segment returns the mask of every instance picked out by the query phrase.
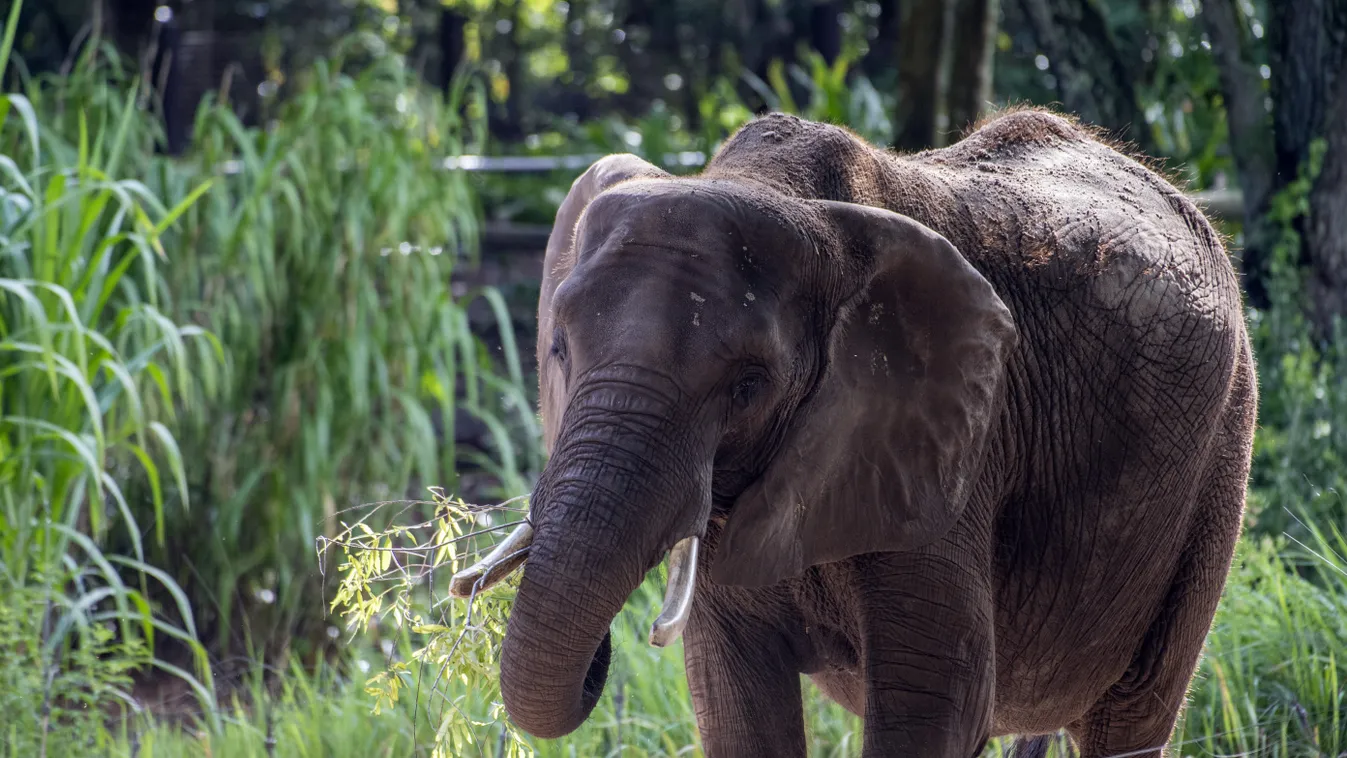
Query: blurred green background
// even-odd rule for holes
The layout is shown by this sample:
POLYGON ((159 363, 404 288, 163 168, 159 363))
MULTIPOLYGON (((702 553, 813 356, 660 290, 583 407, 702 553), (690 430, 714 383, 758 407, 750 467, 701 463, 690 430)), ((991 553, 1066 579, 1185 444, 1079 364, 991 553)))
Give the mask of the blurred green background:
MULTIPOLYGON (((547 229, 570 183, 596 155, 631 151, 678 172, 694 171, 739 124, 770 109, 846 125, 873 142, 907 152, 950 144, 988 111, 1019 103, 1050 105, 1098 127, 1207 205, 1243 274, 1263 393, 1246 535, 1176 743, 1175 755, 1347 755, 1347 503, 1347 334, 1347 2, 1253 0, 512 0, 29 0, 0 3, 5 25, 0 123, 0 756, 289 756, 454 755, 639 756, 700 754, 678 646, 659 652, 641 642, 661 587, 653 576, 618 618, 612 680, 593 720, 566 741, 519 744, 491 705, 491 650, 479 646, 444 685, 442 656, 395 673, 402 697, 370 710, 390 681, 375 675, 435 646, 385 608, 368 627, 331 610, 342 562, 315 548, 363 517, 376 529, 435 518, 429 486, 484 504, 527 493, 542 464, 532 354, 537 281, 547 229)), ((859 723, 807 687, 811 756, 858 755, 859 723)), ((427 587, 406 585, 398 596, 429 610, 427 587)), ((499 622, 509 590, 483 616, 499 622)))

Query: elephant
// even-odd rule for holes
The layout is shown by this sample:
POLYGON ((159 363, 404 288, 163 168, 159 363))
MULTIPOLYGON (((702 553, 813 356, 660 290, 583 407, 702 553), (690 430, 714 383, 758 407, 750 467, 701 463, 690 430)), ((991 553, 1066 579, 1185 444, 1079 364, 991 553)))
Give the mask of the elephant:
POLYGON ((743 125, 696 175, 674 176, 629 153, 603 157, 576 179, 560 207, 547 246, 538 312, 539 403, 547 460, 532 492, 529 520, 498 551, 454 578, 454 594, 478 590, 524 566, 500 651, 500 696, 513 723, 538 738, 562 737, 584 723, 603 691, 611 654, 610 624, 649 571, 670 555, 666 603, 650 634, 655 645, 680 637, 702 747, 709 758, 804 757, 801 675, 863 720, 863 756, 976 757, 991 737, 1018 735, 1025 751, 1064 728, 1084 758, 1163 755, 1228 576, 1241 527, 1257 406, 1257 382, 1236 270, 1208 220, 1173 184, 1077 120, 1041 108, 997 112, 951 146, 905 155, 877 148, 844 128, 774 112, 743 125))

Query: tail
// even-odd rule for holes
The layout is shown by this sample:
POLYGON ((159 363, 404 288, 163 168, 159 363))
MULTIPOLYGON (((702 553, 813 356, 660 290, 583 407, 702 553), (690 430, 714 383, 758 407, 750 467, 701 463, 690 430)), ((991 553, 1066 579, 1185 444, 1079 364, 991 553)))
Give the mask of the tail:
POLYGON ((1018 738, 1014 744, 1012 758, 1047 758, 1054 736, 1049 734, 1039 736, 1018 738))

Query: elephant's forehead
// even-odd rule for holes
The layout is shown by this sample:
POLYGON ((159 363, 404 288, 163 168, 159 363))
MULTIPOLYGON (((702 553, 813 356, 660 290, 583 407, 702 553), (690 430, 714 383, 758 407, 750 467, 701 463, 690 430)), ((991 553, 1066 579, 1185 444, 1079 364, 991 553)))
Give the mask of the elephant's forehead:
POLYGON ((630 242, 603 251, 576 268, 558 291, 557 308, 570 321, 588 321, 590 317, 622 320, 633 323, 655 325, 669 333, 704 330, 723 333, 727 337, 738 330, 762 328, 776 299, 776 291, 748 276, 721 255, 707 254, 703 248, 682 241, 630 242))
POLYGON ((698 298, 731 300, 738 307, 745 298, 751 304, 766 291, 783 293, 797 286, 800 241, 781 225, 744 206, 736 198, 713 193, 662 192, 645 194, 625 189, 631 196, 617 195, 615 200, 602 195, 605 206, 588 215, 577 232, 577 274, 587 269, 607 272, 600 278, 606 281, 619 278, 630 282, 654 276, 673 290, 687 290, 678 296, 695 302, 698 298))
POLYGON ((696 254, 693 247, 634 242, 614 247, 576 267, 557 292, 557 313, 578 346, 596 362, 619 358, 650 364, 676 374, 680 366, 692 370, 779 342, 778 302, 772 289, 759 286, 711 255, 696 254))
POLYGON ((691 208, 702 207, 709 209, 724 208, 748 201, 753 192, 734 182, 696 178, 669 177, 665 178, 639 178, 620 183, 602 192, 591 204, 598 208, 611 207, 637 208, 642 207, 663 209, 685 207, 691 208))
POLYGON ((791 257, 789 233, 770 218, 764 218, 733 193, 679 182, 636 181, 599 196, 577 229, 577 264, 554 298, 555 313, 581 338, 659 355, 662 361, 700 361, 712 354, 734 354, 752 345, 776 341, 781 304, 801 286, 791 257))
POLYGON ((762 243, 770 239, 779 244, 796 236, 786 219, 788 215, 767 197, 736 184, 717 180, 664 179, 629 181, 603 193, 590 204, 580 222, 580 237, 591 236, 605 237, 620 229, 624 236, 653 238, 731 250, 735 242, 740 249, 747 243, 762 243))

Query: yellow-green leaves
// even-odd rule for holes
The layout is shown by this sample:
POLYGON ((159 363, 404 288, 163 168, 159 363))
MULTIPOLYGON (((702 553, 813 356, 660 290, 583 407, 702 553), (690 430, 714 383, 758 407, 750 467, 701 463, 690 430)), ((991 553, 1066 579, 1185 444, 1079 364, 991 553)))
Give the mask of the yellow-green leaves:
POLYGON ((523 517, 523 511, 512 502, 496 506, 471 506, 432 487, 432 500, 380 504, 359 520, 344 527, 332 540, 319 539, 319 557, 334 546, 341 550, 340 578, 331 607, 345 619, 349 631, 377 636, 396 634, 403 652, 364 682, 376 713, 395 708, 408 694, 408 685, 419 681, 416 697, 424 699, 424 704, 438 721, 433 756, 470 755, 475 736, 488 726, 502 731, 509 756, 530 754, 522 736, 504 719, 498 703, 498 653, 513 596, 512 579, 462 602, 446 595, 449 576, 476 560, 523 517), (370 527, 368 521, 396 504, 401 514, 427 513, 430 517, 406 527, 398 520, 380 531, 370 527))

